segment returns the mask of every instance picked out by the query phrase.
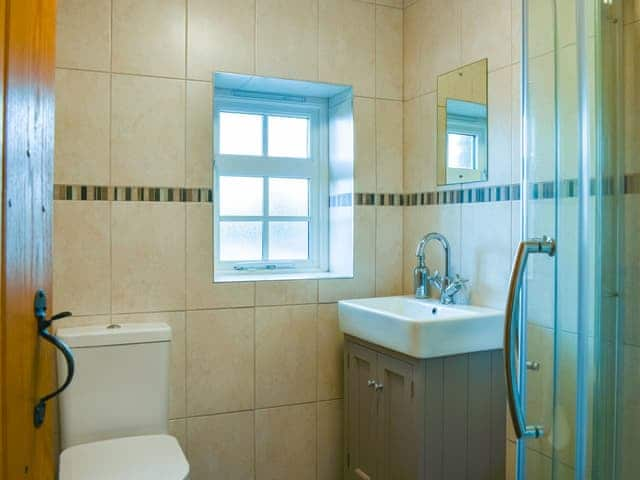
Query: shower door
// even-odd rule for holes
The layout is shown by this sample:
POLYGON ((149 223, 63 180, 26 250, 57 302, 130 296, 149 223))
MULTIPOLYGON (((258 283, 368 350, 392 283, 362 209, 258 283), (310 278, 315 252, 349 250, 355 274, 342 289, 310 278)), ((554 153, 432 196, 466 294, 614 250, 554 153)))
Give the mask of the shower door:
POLYGON ((627 336, 624 327, 625 305, 636 299, 625 299, 624 292, 639 298, 633 273, 638 264, 635 243, 623 242, 625 236, 638 235, 638 220, 624 222, 624 207, 639 182, 629 172, 629 139, 624 143, 623 132, 640 134, 630 128, 630 120, 638 114, 635 92, 635 80, 623 87, 623 72, 640 71, 640 28, 629 27, 640 14, 639 0, 596 0, 524 0, 522 4, 523 30, 522 53, 522 101, 521 244, 515 255, 507 312, 505 355, 513 426, 509 433, 508 452, 516 465, 512 477, 529 480, 566 479, 640 479, 640 461, 629 455, 629 439, 639 434, 640 401, 632 395, 640 393, 639 354, 628 346, 629 330, 638 334, 638 320, 627 311, 627 336))

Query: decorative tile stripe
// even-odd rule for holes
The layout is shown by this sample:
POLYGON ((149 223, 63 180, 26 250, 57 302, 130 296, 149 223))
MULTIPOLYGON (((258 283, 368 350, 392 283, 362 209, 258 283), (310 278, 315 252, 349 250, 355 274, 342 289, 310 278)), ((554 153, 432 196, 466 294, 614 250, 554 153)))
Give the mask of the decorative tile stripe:
POLYGON ((211 203, 213 196, 212 189, 208 188, 151 187, 119 186, 114 187, 82 185, 63 185, 55 184, 54 189, 54 200, 121 201, 148 202, 188 202, 211 203))
MULTIPOLYGON (((329 207, 372 206, 421 206, 516 201, 521 199, 521 184, 508 184, 494 186, 411 193, 347 193, 329 196, 329 207)), ((54 186, 54 200, 160 202, 180 202, 213 203, 213 192, 211 188, 149 187, 125 186, 65 185, 58 184, 54 186)), ((528 185, 529 199, 540 200, 556 198, 556 183, 552 181, 532 183, 528 185)), ((574 198, 578 196, 579 187, 577 179, 568 179, 559 182, 559 198, 574 198)), ((624 194, 640 194, 640 173, 625 175, 623 186, 624 194)), ((612 178, 605 178, 599 186, 604 195, 612 195, 616 190, 616 181, 612 178)), ((598 185, 596 180, 592 180, 590 186, 591 194, 595 194, 598 185)))

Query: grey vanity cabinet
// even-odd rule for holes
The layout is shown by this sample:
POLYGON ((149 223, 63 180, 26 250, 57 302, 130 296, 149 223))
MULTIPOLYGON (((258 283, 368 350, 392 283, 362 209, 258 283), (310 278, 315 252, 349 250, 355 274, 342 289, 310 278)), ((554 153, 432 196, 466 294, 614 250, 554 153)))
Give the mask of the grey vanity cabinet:
POLYGON ((347 454, 347 463, 349 467, 349 472, 346 478, 365 479, 373 477, 376 471, 377 465, 376 431, 377 399, 377 392, 371 382, 376 378, 377 354, 373 351, 357 344, 351 344, 346 352, 349 367, 346 373, 348 377, 346 382, 348 390, 347 396, 350 400, 346 407, 346 414, 350 419, 346 435, 351 441, 352 445, 347 454))
POLYGON ((414 376, 417 365, 382 353, 353 341, 347 341, 345 350, 346 406, 346 433, 347 449, 345 471, 345 478, 350 480, 385 479, 414 479, 419 473, 419 462, 417 458, 416 442, 418 429, 415 423, 418 414, 415 381, 414 376))
POLYGON ((506 420, 506 405, 501 350, 464 354, 425 360, 415 359, 347 335, 345 345, 345 441, 344 480, 500 480, 505 478, 506 420))

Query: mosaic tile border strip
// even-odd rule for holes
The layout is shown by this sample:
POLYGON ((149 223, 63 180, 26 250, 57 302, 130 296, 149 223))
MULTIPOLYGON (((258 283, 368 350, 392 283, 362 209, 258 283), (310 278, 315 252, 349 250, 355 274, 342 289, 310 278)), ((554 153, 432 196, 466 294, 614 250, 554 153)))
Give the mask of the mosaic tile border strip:
POLYGON ((211 203, 213 198, 213 191, 209 188, 152 187, 124 186, 116 186, 112 187, 87 185, 65 185, 55 184, 54 189, 54 200, 95 201, 171 202, 186 202, 211 203))
MULTIPOLYGON (((372 206, 422 206, 517 201, 521 198, 521 184, 508 184, 495 186, 412 193, 348 193, 329 196, 329 207, 372 206)), ((213 192, 211 188, 154 187, 122 186, 63 185, 57 183, 54 187, 54 200, 94 201, 171 202, 213 203, 213 192)), ((556 197, 556 182, 537 182, 529 185, 529 197, 535 200, 552 199, 556 197)), ((578 194, 578 181, 574 179, 562 181, 559 187, 559 198, 575 198, 578 194)), ((640 194, 640 173, 625 176, 622 187, 624 194, 640 194)), ((615 192, 615 184, 613 179, 605 179, 600 187, 606 196, 615 192)), ((596 192, 597 185, 595 179, 590 186, 591 192, 596 192)))

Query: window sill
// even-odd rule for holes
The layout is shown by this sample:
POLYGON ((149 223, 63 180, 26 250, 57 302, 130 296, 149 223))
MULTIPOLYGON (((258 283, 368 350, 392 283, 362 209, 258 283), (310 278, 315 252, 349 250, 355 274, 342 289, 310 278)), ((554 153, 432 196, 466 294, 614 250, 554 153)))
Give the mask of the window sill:
POLYGON ((349 279, 353 278, 353 274, 325 272, 308 272, 286 273, 263 273, 252 272, 248 273, 223 273, 214 275, 214 283, 248 282, 269 281, 302 280, 342 279, 349 279))

